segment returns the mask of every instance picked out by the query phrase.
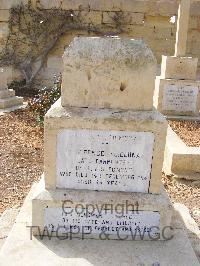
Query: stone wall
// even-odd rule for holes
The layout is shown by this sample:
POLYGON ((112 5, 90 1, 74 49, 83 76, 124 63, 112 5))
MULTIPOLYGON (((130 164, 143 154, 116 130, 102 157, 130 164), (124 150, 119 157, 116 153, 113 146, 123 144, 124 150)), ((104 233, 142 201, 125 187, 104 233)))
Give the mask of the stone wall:
MULTIPOLYGON (((169 55, 173 55, 174 51, 176 30, 176 24, 170 23, 170 18, 175 15, 177 15, 178 7, 178 1, 174 0, 113 0, 38 0, 40 1, 32 0, 32 4, 36 5, 36 2, 45 9, 50 9, 54 7, 60 8, 67 10, 80 10, 84 18, 83 23, 89 24, 100 25, 110 24, 113 23, 112 16, 115 16, 115 12, 119 12, 123 11, 125 18, 123 27, 125 31, 120 35, 134 38, 143 38, 149 45, 153 51, 159 63, 160 63, 162 54, 169 55)), ((61 57, 65 48, 76 35, 94 35, 87 32, 74 31, 69 35, 63 36, 51 52, 47 60, 46 65, 42 72, 41 71, 42 78, 47 80, 55 73, 59 73, 62 61, 61 57)), ((188 43, 187 54, 196 57, 200 57, 200 2, 192 3, 191 10, 190 23, 188 35, 188 43)), ((5 42, 8 31, 9 8, 13 5, 15 5, 21 2, 21 0, 1 0, 0 11, 0 45, 2 46, 5 42)), ((29 0, 22 0, 25 3, 29 0)))

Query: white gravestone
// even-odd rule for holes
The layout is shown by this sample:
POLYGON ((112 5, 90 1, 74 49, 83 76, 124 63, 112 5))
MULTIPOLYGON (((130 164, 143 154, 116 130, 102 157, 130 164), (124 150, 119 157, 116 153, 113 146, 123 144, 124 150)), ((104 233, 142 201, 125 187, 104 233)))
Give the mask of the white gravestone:
POLYGON ((154 134, 150 132, 107 131, 84 130, 63 130, 57 135, 57 187, 60 188, 83 189, 113 191, 140 192, 147 193, 148 191, 151 174, 152 161, 154 141, 154 134))
POLYGON ((160 216, 159 212, 153 211, 127 211, 123 216, 116 212, 112 210, 96 210, 90 213, 89 214, 87 209, 79 208, 61 208, 54 207, 52 208, 45 208, 45 217, 44 219, 46 228, 51 232, 55 232, 57 229, 62 234, 71 232, 80 233, 83 229, 85 234, 89 234, 96 235, 99 239, 102 234, 106 233, 110 235, 115 235, 119 238, 122 236, 131 236, 143 234, 148 237, 148 232, 155 236, 159 231, 160 216))
POLYGON ((185 86, 179 86, 172 84, 164 86, 163 97, 163 110, 169 111, 184 112, 195 112, 196 110, 197 101, 198 95, 198 87, 190 86, 191 85, 185 86))

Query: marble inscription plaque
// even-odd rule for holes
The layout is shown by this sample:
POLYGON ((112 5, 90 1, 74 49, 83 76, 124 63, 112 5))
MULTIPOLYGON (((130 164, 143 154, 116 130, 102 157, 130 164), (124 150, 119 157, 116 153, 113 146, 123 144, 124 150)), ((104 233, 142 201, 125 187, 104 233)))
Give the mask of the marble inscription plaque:
POLYGON ((198 94, 198 87, 190 86, 191 85, 185 86, 179 86, 171 84, 172 85, 167 85, 164 87, 163 96, 163 110, 169 111, 184 112, 194 112, 196 111, 196 107, 198 94))
POLYGON ((85 233, 89 233, 98 237, 103 232, 110 235, 115 235, 119 237, 119 238, 124 235, 129 236, 132 234, 139 235, 140 233, 148 236, 148 232, 155 236, 159 232, 160 217, 160 213, 155 211, 128 211, 122 215, 117 214, 111 210, 101 210, 100 213, 97 209, 90 213, 87 213, 86 209, 80 208, 75 208, 69 207, 63 211, 62 207, 53 207, 45 209, 44 224, 49 231, 56 232, 61 234, 70 232, 70 231, 75 233, 84 231, 85 233))
POLYGON ((151 173, 151 169, 154 141, 154 134, 150 132, 137 132, 115 131, 78 130, 62 130, 57 137, 57 163, 56 167, 57 173, 57 187, 60 188, 86 189, 93 190, 118 191, 139 192, 148 192, 149 184, 151 173))

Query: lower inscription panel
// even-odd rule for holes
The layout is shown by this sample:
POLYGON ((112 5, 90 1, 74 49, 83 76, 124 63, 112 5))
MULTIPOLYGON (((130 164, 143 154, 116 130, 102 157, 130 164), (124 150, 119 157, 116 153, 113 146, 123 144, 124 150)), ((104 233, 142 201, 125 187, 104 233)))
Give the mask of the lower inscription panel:
POLYGON ((198 87, 190 86, 191 85, 185 86, 179 86, 172 84, 164 86, 163 97, 163 110, 169 111, 184 112, 196 112, 197 99, 198 95, 198 87))
POLYGON ((95 190, 116 191, 139 192, 148 193, 148 191, 151 174, 154 140, 154 133, 148 132, 107 131, 86 130, 62 130, 57 137, 57 160, 56 164, 57 178, 57 187, 60 188, 84 189, 95 190))
POLYGON ((125 237, 145 236, 150 237, 148 236, 155 237, 159 233, 160 217, 159 212, 153 211, 126 211, 123 215, 118 212, 118 213, 111 210, 94 210, 89 213, 87 209, 79 208, 66 208, 53 207, 45 209, 44 224, 48 231, 54 232, 58 235, 72 233, 74 238, 76 235, 81 236, 86 236, 98 238, 103 238, 109 235, 115 235, 115 238, 120 239, 125 239, 125 237))

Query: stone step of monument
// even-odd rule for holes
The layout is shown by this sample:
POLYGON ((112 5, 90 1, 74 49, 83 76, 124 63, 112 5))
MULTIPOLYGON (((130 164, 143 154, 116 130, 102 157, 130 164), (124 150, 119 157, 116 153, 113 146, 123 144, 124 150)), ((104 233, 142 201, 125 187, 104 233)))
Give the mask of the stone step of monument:
POLYGON ((13 97, 2 99, 0 99, 0 109, 3 109, 8 108, 13 106, 22 105, 23 103, 23 98, 21 97, 13 96, 13 97))
POLYGON ((31 224, 31 219, 32 205, 31 201, 35 193, 38 193, 38 185, 33 186, 26 199, 22 207, 11 232, 0 252, 0 257, 1 265, 25 266, 26 265, 51 265, 55 266, 66 265, 72 266, 101 265, 107 266, 126 265, 131 265, 135 266, 142 265, 169 265, 184 266, 189 265, 198 266, 199 263, 186 233, 183 229, 182 217, 179 213, 179 208, 173 211, 172 220, 173 218, 174 237, 168 241, 106 241, 86 239, 82 240, 78 239, 63 238, 53 237, 52 238, 44 237, 35 238, 30 236, 31 224))
POLYGON ((169 175, 173 174, 175 176, 174 177, 187 179, 194 180, 200 180, 200 163, 199 165, 200 157, 200 147, 188 147, 180 138, 171 128, 172 127, 168 127, 166 142, 165 158, 164 162, 163 167, 164 172, 169 175))
POLYGON ((33 210, 33 218, 32 225, 34 226, 33 231, 34 235, 38 235, 46 229, 50 234, 55 235, 69 234, 70 229, 74 237, 80 237, 84 229, 84 237, 94 239, 100 239, 103 231, 109 236, 109 239, 124 240, 141 240, 140 233, 144 236, 142 239, 151 240, 155 237, 159 237, 159 240, 168 238, 170 234, 170 230, 164 230, 170 226, 172 210, 172 206, 167 195, 163 189, 161 194, 150 194, 138 193, 116 192, 58 189, 49 191, 44 189, 44 181, 41 181, 38 187, 38 191, 33 199, 32 212, 33 210))
POLYGON ((4 90, 0 90, 0 99, 2 99, 9 98, 15 96, 15 91, 14 90, 10 90, 6 89, 4 90))
POLYGON ((19 211, 19 209, 9 209, 4 211, 0 218, 0 250, 1 248, 5 242, 14 224, 14 223, 19 211))

